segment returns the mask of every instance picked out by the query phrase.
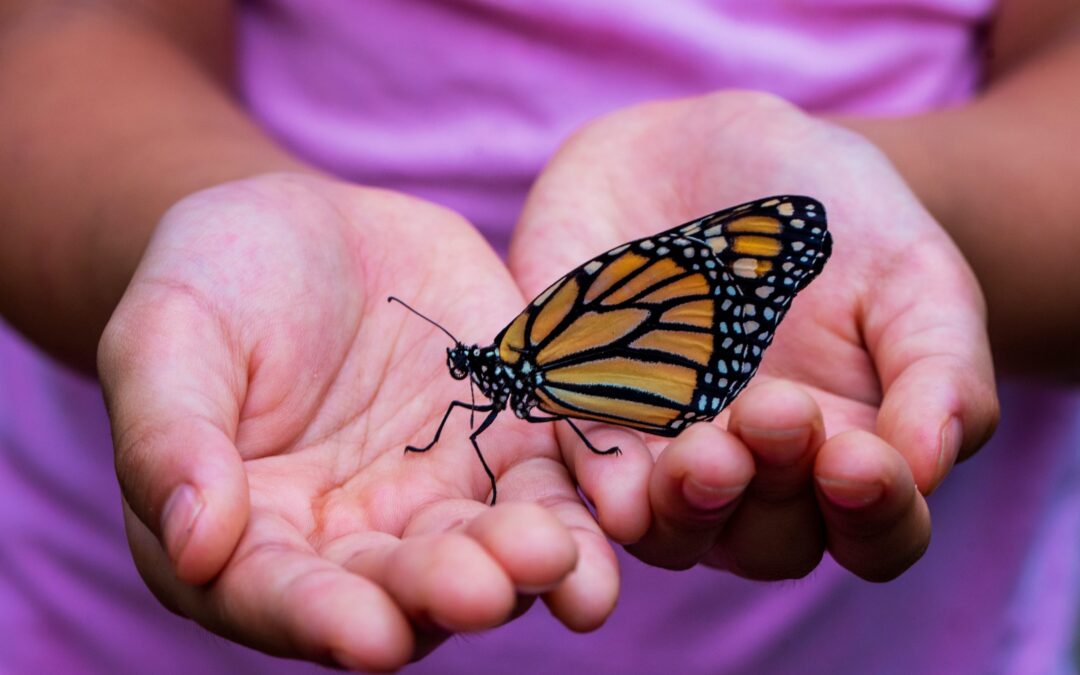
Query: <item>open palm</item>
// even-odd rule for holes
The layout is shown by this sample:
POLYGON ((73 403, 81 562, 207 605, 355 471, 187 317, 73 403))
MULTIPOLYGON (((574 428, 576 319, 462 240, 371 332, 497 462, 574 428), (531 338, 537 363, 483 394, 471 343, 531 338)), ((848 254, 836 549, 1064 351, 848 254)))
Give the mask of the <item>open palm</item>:
POLYGON ((446 336, 385 299, 391 293, 408 299, 465 338, 489 338, 524 302, 502 263, 470 226, 444 209, 396 194, 352 187, 311 176, 275 175, 226 185, 191 196, 167 213, 102 341, 98 362, 113 425, 130 538, 139 570, 163 603, 218 632, 266 651, 364 668, 396 667, 428 650, 451 632, 481 629, 506 621, 541 594, 557 617, 575 630, 598 626, 614 606, 618 576, 612 552, 576 493, 549 429, 504 419, 482 437, 487 459, 499 480, 499 506, 487 507, 491 487, 468 441, 467 412, 452 418, 439 446, 427 454, 403 454, 406 444, 426 444, 449 402, 468 393, 444 371, 446 336))
POLYGON ((648 562, 677 568, 703 561, 755 578, 798 577, 814 568, 826 548, 844 565, 870 580, 894 577, 918 558, 929 539, 929 515, 922 496, 939 484, 956 459, 975 451, 993 430, 997 409, 981 293, 965 261, 939 225, 928 215, 881 154, 862 138, 810 117, 780 101, 759 94, 725 93, 702 98, 644 105, 600 119, 571 138, 550 162, 530 195, 511 250, 510 267, 527 295, 541 290, 561 272, 616 244, 660 231, 727 206, 774 194, 807 194, 825 203, 834 240, 833 256, 821 275, 794 303, 750 388, 731 406, 726 435, 718 427, 692 429, 669 444, 612 428, 594 428, 595 445, 619 444, 626 454, 618 464, 590 453, 570 434, 560 434, 572 471, 596 506, 603 528, 648 562))

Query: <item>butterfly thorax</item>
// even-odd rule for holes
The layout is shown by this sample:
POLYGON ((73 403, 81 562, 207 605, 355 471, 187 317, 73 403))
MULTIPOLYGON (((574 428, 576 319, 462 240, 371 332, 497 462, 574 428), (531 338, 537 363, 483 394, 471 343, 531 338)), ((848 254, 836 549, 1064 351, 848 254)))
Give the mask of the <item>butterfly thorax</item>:
POLYGON ((491 400, 497 410, 504 410, 509 404, 518 417, 525 418, 538 403, 526 371, 534 370, 529 362, 520 363, 515 366, 511 366, 502 360, 495 345, 485 346, 459 344, 448 350, 448 367, 452 376, 456 379, 464 379, 469 376, 484 396, 491 400))

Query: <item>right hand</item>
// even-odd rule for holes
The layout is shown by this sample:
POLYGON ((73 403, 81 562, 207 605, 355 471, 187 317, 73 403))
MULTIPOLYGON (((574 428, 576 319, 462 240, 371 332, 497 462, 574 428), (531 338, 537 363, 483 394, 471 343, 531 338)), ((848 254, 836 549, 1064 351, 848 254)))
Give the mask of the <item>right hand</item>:
POLYGON ((957 460, 972 455, 992 434, 998 411, 983 299, 977 281, 958 249, 906 186, 884 155, 863 138, 810 116, 775 97, 751 92, 720 92, 706 96, 643 104, 607 115, 574 134, 552 158, 530 193, 511 247, 510 268, 526 293, 538 292, 550 283, 553 270, 569 269, 596 253, 727 206, 771 194, 809 194, 826 204, 835 248, 822 274, 794 301, 752 384, 713 425, 698 424, 670 442, 611 427, 589 429, 591 441, 623 448, 619 463, 604 462, 570 433, 560 432, 567 461, 609 535, 630 545, 630 552, 647 563, 680 569, 700 562, 760 580, 802 577, 815 568, 827 549, 836 561, 863 578, 885 582, 909 568, 928 546, 931 524, 924 496, 942 482, 957 460))
POLYGON ((130 544, 140 573, 163 604, 220 634, 270 653, 368 669, 394 668, 424 654, 452 632, 484 629, 512 619, 540 594, 558 619, 576 631, 598 627, 614 608, 619 579, 614 553, 575 491, 548 425, 527 425, 506 414, 479 440, 499 481, 499 504, 488 508, 490 485, 469 443, 464 411, 453 415, 440 444, 424 455, 402 455, 406 444, 425 445, 450 401, 465 396, 465 384, 453 381, 444 369, 446 336, 385 298, 398 294, 464 338, 488 339, 526 303, 501 262, 473 229, 449 211, 405 196, 301 175, 270 175, 224 185, 187 197, 164 216, 99 346, 99 371, 110 413, 130 544))

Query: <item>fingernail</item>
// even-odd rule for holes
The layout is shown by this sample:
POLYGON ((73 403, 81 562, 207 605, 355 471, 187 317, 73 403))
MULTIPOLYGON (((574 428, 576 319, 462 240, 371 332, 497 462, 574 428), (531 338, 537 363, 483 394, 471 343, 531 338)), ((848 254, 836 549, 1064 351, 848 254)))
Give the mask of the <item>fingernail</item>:
POLYGON ((837 479, 816 478, 816 480, 820 488, 830 501, 841 508, 856 509, 864 508, 881 499, 885 488, 877 482, 869 483, 837 479))
POLYGON ((943 426, 940 433, 940 450, 938 462, 938 469, 944 469, 950 467, 956 461, 962 440, 963 428, 961 423, 958 417, 952 416, 943 426))
POLYGON ((161 528, 163 541, 170 559, 175 563, 179 558, 188 541, 204 505, 203 501, 195 488, 187 484, 182 484, 174 490, 168 499, 163 510, 161 528))
POLYGON ((745 490, 746 485, 721 487, 707 486, 689 477, 683 480, 682 486, 683 496, 690 505, 699 510, 708 511, 719 509, 729 504, 745 490))

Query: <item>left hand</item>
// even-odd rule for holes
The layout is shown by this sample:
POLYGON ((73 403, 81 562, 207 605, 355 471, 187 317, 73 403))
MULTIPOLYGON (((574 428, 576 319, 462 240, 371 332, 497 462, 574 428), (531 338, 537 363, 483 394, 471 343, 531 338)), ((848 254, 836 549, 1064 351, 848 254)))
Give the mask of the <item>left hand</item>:
POLYGON ((571 630, 595 630, 614 608, 619 585, 615 556, 562 466, 553 433, 506 419, 482 438, 500 487, 498 506, 488 507, 492 486, 477 462, 466 432, 467 414, 459 411, 434 452, 405 456, 405 445, 426 443, 461 387, 443 369, 447 336, 385 299, 398 292, 463 334, 491 335, 499 316, 517 312, 524 301, 506 269, 470 224, 450 211, 404 195, 302 174, 266 174, 190 194, 165 214, 101 340, 99 369, 112 424, 128 535, 137 569, 163 605, 221 635, 269 653, 366 670, 391 670, 423 656, 453 634, 489 628, 517 618, 539 596, 571 630))
POLYGON ((877 149, 857 135, 808 116, 780 100, 760 94, 734 92, 635 107, 598 120, 573 136, 553 158, 530 194, 511 249, 509 266, 527 296, 535 295, 563 273, 604 250, 732 205, 773 194, 807 194, 824 203, 834 239, 833 255, 821 275, 795 301, 750 388, 725 412, 726 426, 698 424, 671 442, 611 426, 592 426, 588 433, 597 447, 621 446, 623 457, 595 456, 563 425, 558 425, 566 462, 593 503, 604 530, 647 563, 676 568, 703 562, 758 580, 799 577, 815 568, 826 548, 838 562, 863 578, 886 581, 913 565, 928 545, 931 521, 924 497, 940 483, 956 461, 972 454, 992 434, 998 411, 981 291, 964 258, 877 149))

